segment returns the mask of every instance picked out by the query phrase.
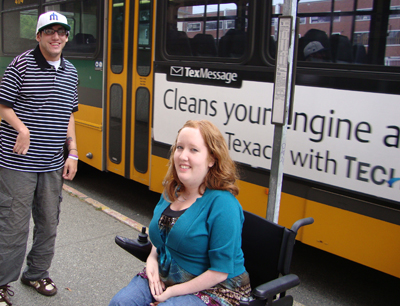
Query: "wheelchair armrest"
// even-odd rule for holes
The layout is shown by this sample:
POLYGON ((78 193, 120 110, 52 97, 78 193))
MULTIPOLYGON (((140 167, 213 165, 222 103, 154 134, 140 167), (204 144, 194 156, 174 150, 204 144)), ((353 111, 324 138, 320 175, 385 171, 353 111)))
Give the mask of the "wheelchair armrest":
POLYGON ((311 217, 307 217, 309 218, 304 218, 297 221, 292 225, 291 230, 292 231, 297 234, 298 230, 303 226, 312 224, 314 223, 314 219, 311 217))
POLYGON ((147 258, 149 255, 151 251, 152 245, 149 241, 143 243, 136 240, 131 239, 119 236, 116 236, 115 239, 116 244, 143 262, 146 262, 147 258))
POLYGON ((283 276, 271 281, 264 284, 260 285, 254 289, 253 289, 252 293, 256 298, 263 299, 267 299, 287 290, 292 288, 300 284, 300 281, 298 276, 294 274, 289 274, 284 276, 283 276))

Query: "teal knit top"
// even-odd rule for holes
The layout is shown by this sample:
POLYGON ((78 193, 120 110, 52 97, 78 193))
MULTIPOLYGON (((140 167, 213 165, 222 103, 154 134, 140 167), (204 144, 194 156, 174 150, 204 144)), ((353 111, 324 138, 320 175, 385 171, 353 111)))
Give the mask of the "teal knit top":
POLYGON ((179 218, 167 236, 165 246, 162 238, 158 224, 160 218, 165 209, 170 205, 162 196, 154 211, 154 215, 149 227, 150 238, 159 253, 159 258, 172 257, 181 268, 194 275, 199 275, 207 270, 211 270, 228 273, 228 279, 239 275, 245 272, 243 253, 241 247, 241 235, 244 218, 242 209, 240 204, 234 196, 228 191, 214 190, 207 189, 202 197, 197 199, 179 218), (166 253, 160 255, 160 251, 166 253))

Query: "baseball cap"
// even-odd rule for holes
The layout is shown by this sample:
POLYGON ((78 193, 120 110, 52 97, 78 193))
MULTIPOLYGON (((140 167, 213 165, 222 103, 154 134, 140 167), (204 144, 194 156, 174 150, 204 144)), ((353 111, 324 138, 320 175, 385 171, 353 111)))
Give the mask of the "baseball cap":
POLYGON ((63 15, 57 12, 53 11, 49 11, 40 15, 38 21, 37 25, 36 32, 37 33, 45 28, 50 25, 57 24, 61 25, 68 31, 72 28, 68 25, 67 18, 63 15))
POLYGON ((312 54, 320 51, 325 50, 325 49, 322 44, 318 41, 313 41, 309 43, 308 43, 304 49, 304 56, 305 58, 312 54))

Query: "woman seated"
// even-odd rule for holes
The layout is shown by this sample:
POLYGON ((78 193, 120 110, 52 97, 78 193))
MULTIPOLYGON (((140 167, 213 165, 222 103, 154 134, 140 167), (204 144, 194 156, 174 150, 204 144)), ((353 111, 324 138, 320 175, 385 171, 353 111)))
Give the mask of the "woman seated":
POLYGON ((250 295, 250 280, 244 266, 244 259, 241 247, 241 235, 244 218, 242 208, 235 197, 238 193, 236 165, 230 157, 227 145, 221 133, 215 125, 208 121, 189 121, 181 128, 171 149, 169 168, 164 181, 164 192, 154 211, 154 215, 149 227, 149 235, 153 245, 144 270, 133 278, 130 283, 116 294, 110 302, 110 306, 117 305, 185 305, 239 305, 240 299, 250 295))

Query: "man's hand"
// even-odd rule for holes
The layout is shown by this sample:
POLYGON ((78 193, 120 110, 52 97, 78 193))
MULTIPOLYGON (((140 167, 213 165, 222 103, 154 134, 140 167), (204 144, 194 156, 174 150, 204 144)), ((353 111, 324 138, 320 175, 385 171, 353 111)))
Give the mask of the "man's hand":
POLYGON ((72 158, 67 158, 67 161, 66 159, 64 167, 63 172, 63 178, 67 180, 73 180, 76 174, 78 165, 78 160, 70 159, 72 158))
POLYGON ((30 133, 28 129, 26 128, 19 132, 17 138, 16 137, 16 142, 14 146, 13 151, 15 153, 24 155, 27 154, 28 150, 30 146, 30 133))

